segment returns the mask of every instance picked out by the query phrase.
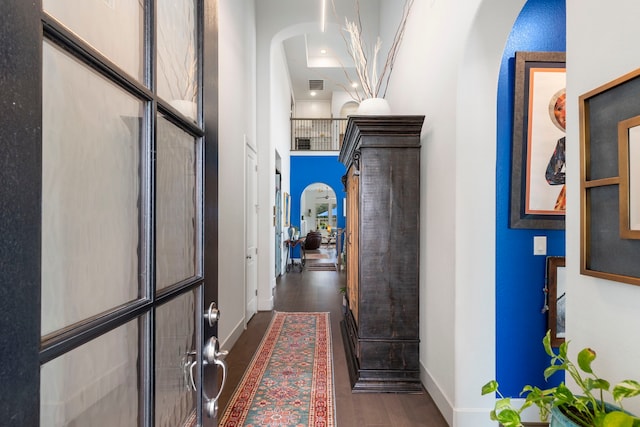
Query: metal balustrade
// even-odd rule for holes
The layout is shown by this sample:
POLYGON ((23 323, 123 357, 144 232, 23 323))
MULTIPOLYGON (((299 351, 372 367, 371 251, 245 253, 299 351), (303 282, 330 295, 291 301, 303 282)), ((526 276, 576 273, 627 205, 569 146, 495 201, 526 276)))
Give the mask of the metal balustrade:
POLYGON ((338 151, 341 149, 342 141, 347 122, 347 119, 309 118, 304 119, 298 118, 291 118, 291 151, 338 151))

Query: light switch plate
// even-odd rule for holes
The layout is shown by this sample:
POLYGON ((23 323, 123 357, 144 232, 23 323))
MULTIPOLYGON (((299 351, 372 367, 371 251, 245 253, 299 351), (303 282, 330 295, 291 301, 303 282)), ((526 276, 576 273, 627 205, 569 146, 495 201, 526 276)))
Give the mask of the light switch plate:
POLYGON ((533 246, 534 246, 533 250, 533 254, 536 255, 546 255, 547 253, 547 237, 545 236, 534 236, 533 246))

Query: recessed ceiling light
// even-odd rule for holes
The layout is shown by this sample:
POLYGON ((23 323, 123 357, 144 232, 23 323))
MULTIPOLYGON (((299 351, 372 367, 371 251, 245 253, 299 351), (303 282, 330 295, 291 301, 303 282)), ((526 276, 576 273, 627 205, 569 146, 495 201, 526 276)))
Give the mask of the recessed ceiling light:
POLYGON ((320 52, 322 54, 326 54, 327 52, 327 50, 325 49, 321 49, 320 52))
POLYGON ((351 86, 354 88, 358 87, 358 83, 356 82, 352 82, 351 86))
POLYGON ((311 91, 310 94, 312 96, 316 96, 316 92, 315 91, 311 91))

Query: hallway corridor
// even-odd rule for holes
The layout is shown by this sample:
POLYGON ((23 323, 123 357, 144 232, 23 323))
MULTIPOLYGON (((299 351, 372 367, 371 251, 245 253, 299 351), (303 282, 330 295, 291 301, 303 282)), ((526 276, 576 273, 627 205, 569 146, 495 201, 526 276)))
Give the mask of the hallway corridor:
MULTIPOLYGON (((309 271, 305 269, 302 273, 295 271, 280 277, 277 282, 274 299, 276 311, 325 311, 330 312, 331 321, 335 379, 336 425, 342 427, 414 427, 418 426, 431 427, 447 427, 446 423, 428 394, 351 393, 344 349, 340 329, 340 322, 342 318, 342 296, 339 292, 340 287, 344 285, 345 273, 325 271, 309 271)), ((220 400, 220 413, 222 413, 236 386, 240 381, 245 368, 250 362, 254 352, 259 344, 272 316, 272 312, 259 312, 250 321, 247 329, 241 336, 227 357, 229 369, 229 378, 220 400)))

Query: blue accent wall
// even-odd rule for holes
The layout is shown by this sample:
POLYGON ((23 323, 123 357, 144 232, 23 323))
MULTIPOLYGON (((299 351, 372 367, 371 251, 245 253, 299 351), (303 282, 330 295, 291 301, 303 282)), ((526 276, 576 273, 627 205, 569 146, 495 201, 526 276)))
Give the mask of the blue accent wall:
POLYGON ((291 204, 291 224, 299 228, 301 219, 300 204, 302 193, 308 185, 315 183, 324 183, 330 186, 336 192, 337 210, 337 224, 338 228, 345 228, 345 218, 343 215, 343 206, 346 195, 341 179, 346 172, 344 165, 338 161, 337 152, 335 156, 298 156, 292 155, 290 159, 290 182, 291 204))
POLYGON ((528 383, 544 388, 558 383, 561 379, 558 374, 551 378, 549 383, 545 382, 542 371, 548 366, 549 358, 544 351, 541 343, 547 329, 547 315, 541 312, 544 302, 545 270, 546 256, 533 256, 533 236, 547 236, 547 256, 565 256, 565 230, 543 230, 509 229, 512 133, 514 96, 515 51, 566 51, 566 9, 564 0, 528 0, 515 23, 505 48, 498 83, 497 122, 497 159, 496 180, 497 202, 496 231, 496 348, 497 377, 501 391, 506 396, 518 396, 523 386, 528 383))

